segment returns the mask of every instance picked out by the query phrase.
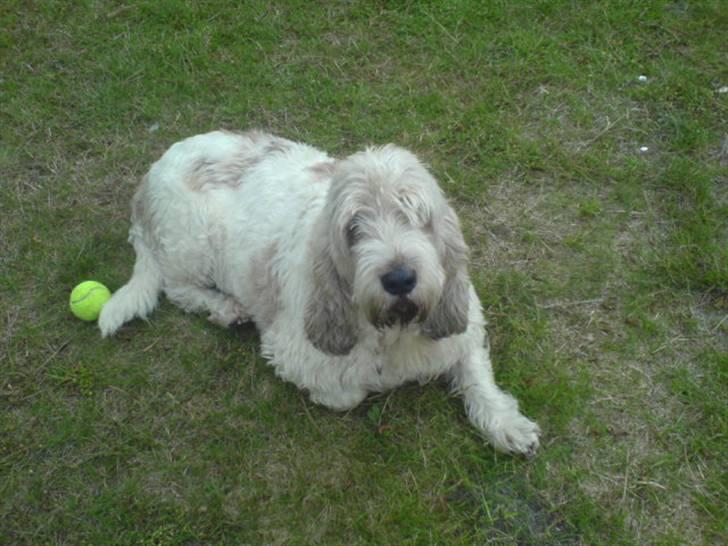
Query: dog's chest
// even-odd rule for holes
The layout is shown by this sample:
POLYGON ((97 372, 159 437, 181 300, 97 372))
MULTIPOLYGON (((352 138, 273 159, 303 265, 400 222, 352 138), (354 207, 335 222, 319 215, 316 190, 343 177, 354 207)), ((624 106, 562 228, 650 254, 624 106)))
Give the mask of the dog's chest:
POLYGON ((389 329, 379 333, 371 364, 373 365, 372 375, 374 387, 380 389, 388 389, 409 381, 427 382, 443 374, 450 366, 449 358, 443 353, 441 344, 407 329, 389 329))

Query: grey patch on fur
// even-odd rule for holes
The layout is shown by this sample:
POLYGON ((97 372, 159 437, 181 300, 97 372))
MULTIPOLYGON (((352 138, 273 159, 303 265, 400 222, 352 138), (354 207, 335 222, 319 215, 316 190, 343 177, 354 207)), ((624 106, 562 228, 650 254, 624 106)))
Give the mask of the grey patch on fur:
POLYGON ((268 133, 259 129, 253 129, 241 132, 240 135, 246 137, 254 143, 258 143, 269 140, 274 137, 268 133))
POLYGON ((423 329, 425 335, 436 340, 465 332, 468 324, 469 298, 470 283, 467 272, 469 250, 463 239, 458 220, 452 209, 448 207, 447 213, 435 227, 436 232, 442 243, 442 262, 446 268, 447 277, 440 300, 424 324, 423 329))
POLYGON ((356 318, 349 285, 341 276, 337 270, 333 259, 328 236, 325 230, 318 225, 314 232, 314 261, 312 265, 313 289, 306 306, 304 317, 304 325, 307 337, 318 350, 335 355, 347 355, 357 342, 356 327, 356 318))
POLYGON ((280 308, 280 284, 275 273, 274 265, 273 261, 277 253, 277 246, 274 242, 266 248, 258 255, 253 259, 251 266, 251 274, 257 296, 255 319, 260 329, 267 328, 272 323, 280 308))
POLYGON ((241 133, 224 132, 237 135, 240 139, 240 150, 231 157, 221 161, 214 161, 207 158, 200 159, 193 164, 187 180, 187 187, 193 191, 203 191, 209 188, 222 186, 235 187, 240 184, 245 172, 253 168, 268 155, 285 152, 292 146, 291 142, 279 137, 274 137, 258 130, 252 130, 241 133))
POLYGON ((316 178, 316 180, 324 180, 330 178, 333 174, 335 166, 335 161, 328 161, 326 162, 320 162, 310 166, 308 168, 316 178))
POLYGON ((292 145, 289 141, 276 137, 272 137, 269 143, 265 147, 263 151, 264 154, 278 153, 282 153, 290 149, 292 145))
POLYGON ((249 150, 245 150, 237 155, 226 161, 216 162, 205 159, 198 160, 192 167, 191 172, 187 180, 187 184, 190 190, 195 191, 203 191, 209 187, 225 185, 231 187, 235 187, 239 185, 245 171, 250 169, 256 165, 261 159, 262 155, 251 155, 249 150))

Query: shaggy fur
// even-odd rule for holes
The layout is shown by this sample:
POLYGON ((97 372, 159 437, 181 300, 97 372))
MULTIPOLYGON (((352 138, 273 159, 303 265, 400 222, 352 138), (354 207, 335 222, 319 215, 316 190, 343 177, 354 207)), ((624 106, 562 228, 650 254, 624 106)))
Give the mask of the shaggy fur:
POLYGON ((151 168, 133 199, 130 238, 137 256, 132 277, 104 307, 98 322, 103 336, 109 336, 134 317, 146 317, 156 305, 160 291, 184 310, 209 313, 211 320, 224 326, 251 319, 261 332, 263 352, 279 376, 308 391, 312 400, 335 410, 355 408, 370 392, 388 390, 410 380, 424 382, 444 374, 463 398, 469 418, 497 449, 530 455, 538 446, 539 427, 519 413, 516 400, 496 387, 488 354, 481 306, 467 274, 468 252, 457 219, 434 178, 412 153, 393 145, 368 149, 338 161, 309 146, 255 131, 241 134, 217 132, 196 136, 175 144, 151 168))

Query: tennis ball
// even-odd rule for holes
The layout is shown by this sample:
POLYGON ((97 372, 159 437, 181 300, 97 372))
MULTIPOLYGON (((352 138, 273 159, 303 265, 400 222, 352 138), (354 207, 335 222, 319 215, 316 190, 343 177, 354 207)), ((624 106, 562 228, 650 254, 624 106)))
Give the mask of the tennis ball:
POLYGON ((69 304, 71 312, 80 319, 87 321, 94 321, 98 318, 102 308, 107 301, 111 298, 111 294, 108 288, 99 282, 93 281, 84 281, 76 286, 71 292, 69 304))

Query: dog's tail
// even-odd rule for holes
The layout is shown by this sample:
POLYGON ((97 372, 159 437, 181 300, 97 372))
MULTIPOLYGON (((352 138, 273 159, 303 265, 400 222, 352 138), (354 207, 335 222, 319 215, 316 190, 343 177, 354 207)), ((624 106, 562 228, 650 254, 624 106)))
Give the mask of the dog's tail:
POLYGON ((112 297, 103 307, 98 322, 103 337, 111 336, 125 323, 136 317, 145 318, 157 305, 158 297, 162 287, 162 274, 159 266, 152 252, 141 237, 132 235, 131 239, 136 253, 136 260, 132 276, 128 283, 115 292, 112 297))

